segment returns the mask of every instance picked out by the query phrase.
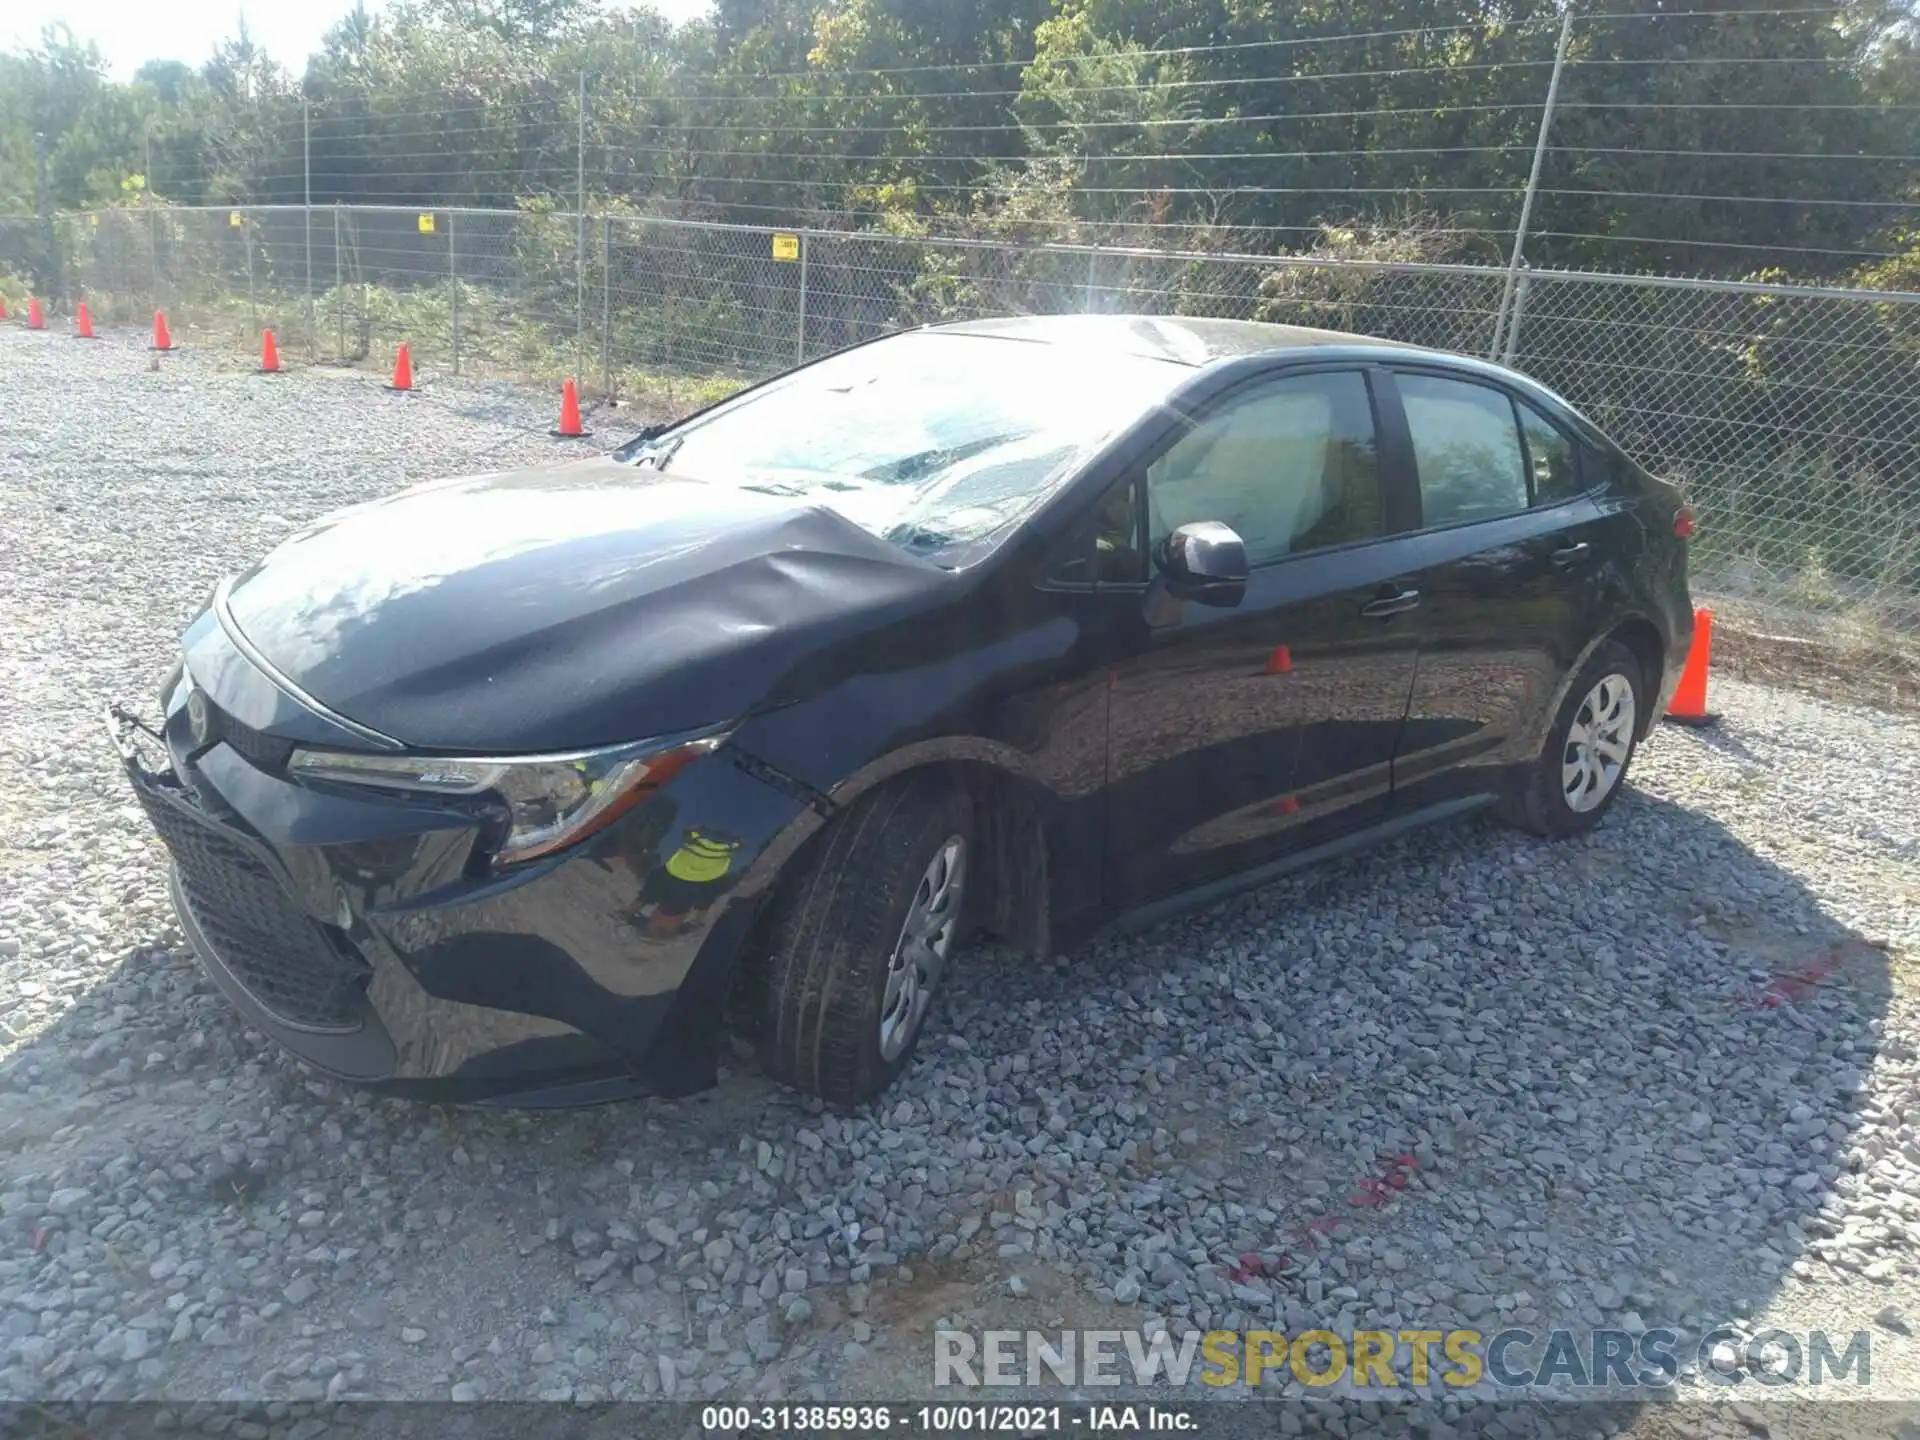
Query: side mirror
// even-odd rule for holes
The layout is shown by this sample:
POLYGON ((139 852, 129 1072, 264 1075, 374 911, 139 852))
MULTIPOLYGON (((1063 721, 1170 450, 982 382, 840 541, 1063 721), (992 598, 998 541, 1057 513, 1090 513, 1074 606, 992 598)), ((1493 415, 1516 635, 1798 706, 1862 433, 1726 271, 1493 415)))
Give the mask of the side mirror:
POLYGON ((1248 574, 1244 541, 1231 527, 1219 522, 1196 522, 1179 527, 1164 541, 1155 558, 1170 595, 1221 608, 1235 608, 1244 597, 1248 574))

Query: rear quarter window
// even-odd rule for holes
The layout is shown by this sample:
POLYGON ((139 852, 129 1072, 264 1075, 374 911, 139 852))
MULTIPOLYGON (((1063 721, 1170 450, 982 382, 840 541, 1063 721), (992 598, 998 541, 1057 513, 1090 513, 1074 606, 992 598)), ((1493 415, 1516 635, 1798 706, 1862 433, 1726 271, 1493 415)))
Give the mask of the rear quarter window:
POLYGON ((1552 505, 1578 496, 1588 487, 1582 476, 1577 447, 1568 435, 1524 401, 1516 401, 1527 458, 1532 504, 1536 507, 1552 505))

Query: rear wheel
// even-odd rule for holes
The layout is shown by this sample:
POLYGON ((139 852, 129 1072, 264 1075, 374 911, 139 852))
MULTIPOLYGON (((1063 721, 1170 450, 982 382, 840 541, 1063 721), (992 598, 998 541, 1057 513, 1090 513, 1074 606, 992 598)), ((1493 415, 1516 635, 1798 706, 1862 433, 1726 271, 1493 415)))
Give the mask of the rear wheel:
POLYGON ((971 805, 964 793, 935 776, 904 779, 864 798, 824 832, 810 862, 785 888, 776 917, 759 1024, 762 1064, 773 1077, 837 1105, 855 1105, 877 1096, 906 1068, 959 936, 972 855, 971 805))
POLYGON ((1638 660, 1626 646, 1611 640, 1602 645, 1576 678, 1556 718, 1543 752, 1503 801, 1500 812, 1511 823, 1540 835, 1560 837, 1582 834, 1594 828, 1616 801, 1637 747, 1639 720, 1644 710, 1644 682, 1638 660))

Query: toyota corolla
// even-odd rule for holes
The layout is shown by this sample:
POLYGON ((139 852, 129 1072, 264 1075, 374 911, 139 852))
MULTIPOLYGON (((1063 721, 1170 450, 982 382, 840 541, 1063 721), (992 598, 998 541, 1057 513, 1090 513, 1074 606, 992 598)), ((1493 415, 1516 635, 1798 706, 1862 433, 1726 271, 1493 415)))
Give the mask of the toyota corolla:
POLYGON ((724 1025, 751 1036, 770 1074, 839 1104, 872 1098, 907 1066, 950 962, 983 933, 1042 957, 1104 926, 1135 925, 1398 832, 1486 807, 1545 837, 1579 834, 1602 820, 1677 679, 1691 638, 1683 500, 1538 383, 1488 363, 1342 334, 1218 320, 1079 317, 978 322, 897 334, 800 368, 596 460, 425 485, 315 522, 219 588, 189 629, 152 721, 117 705, 111 722, 136 793, 168 849, 179 923, 215 983, 251 1021, 319 1070, 404 1096, 536 1105, 689 1092, 713 1083, 724 1025))

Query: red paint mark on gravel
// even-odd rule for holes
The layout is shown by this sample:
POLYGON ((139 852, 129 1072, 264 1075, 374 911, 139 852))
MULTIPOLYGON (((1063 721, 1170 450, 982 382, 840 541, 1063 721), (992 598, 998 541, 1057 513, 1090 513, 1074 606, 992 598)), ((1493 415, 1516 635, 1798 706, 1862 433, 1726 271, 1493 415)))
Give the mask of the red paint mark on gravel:
POLYGON ((1385 1204, 1394 1192, 1406 1189, 1419 1168, 1419 1161, 1409 1152, 1391 1155, 1383 1154, 1376 1161, 1377 1173, 1363 1176, 1356 1182, 1356 1192, 1348 1200, 1354 1206, 1375 1207, 1385 1204))
POLYGON ((1861 939, 1849 939, 1834 943, 1797 969, 1772 979, 1756 994, 1741 1001, 1744 1009, 1776 1009, 1785 1004, 1801 1002, 1839 970, 1849 959, 1879 953, 1880 947, 1861 939))
MULTIPOLYGON (((1357 1178, 1349 1203, 1355 1207, 1374 1208, 1384 1205, 1397 1194, 1408 1190, 1421 1167, 1418 1158, 1409 1152, 1382 1152, 1376 1159, 1374 1171, 1357 1178)), ((1272 1276, 1292 1267, 1292 1258, 1283 1253, 1273 1257, 1263 1257, 1257 1252, 1247 1252, 1218 1267, 1221 1275, 1231 1283, 1243 1285, 1263 1275, 1272 1276)), ((1339 1232, 1340 1222, 1335 1214, 1309 1216, 1295 1225, 1292 1232, 1293 1241, 1302 1249, 1311 1249, 1317 1239, 1330 1237, 1339 1232)))

